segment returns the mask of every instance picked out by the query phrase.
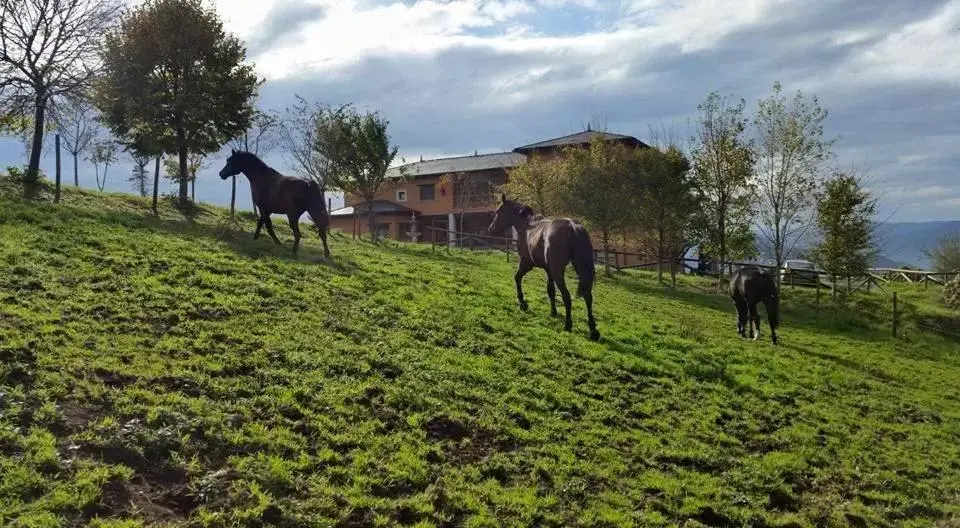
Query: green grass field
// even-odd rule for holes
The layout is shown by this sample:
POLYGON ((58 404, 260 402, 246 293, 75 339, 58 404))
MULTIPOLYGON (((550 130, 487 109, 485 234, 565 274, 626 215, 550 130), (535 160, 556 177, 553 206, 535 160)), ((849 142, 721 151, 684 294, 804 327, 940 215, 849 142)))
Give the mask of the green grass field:
POLYGON ((780 343, 738 339, 732 303, 696 279, 684 277, 677 292, 662 287, 646 272, 601 279, 594 292, 601 342, 588 341, 583 302, 575 300, 574 333, 562 332, 562 320, 550 318, 543 271, 530 272, 524 284, 531 312, 516 309, 512 263, 501 254, 432 252, 429 246, 374 245, 335 234, 331 239, 332 261, 324 261, 315 235, 306 233, 300 257, 291 256, 289 231, 275 222, 285 246, 277 249, 267 237, 251 241, 252 223, 230 224, 220 209, 204 207, 188 220, 167 205, 156 219, 140 198, 67 190, 61 205, 0 197, 0 525, 28 527, 69 526, 960 526, 960 340, 921 330, 917 323, 951 328, 959 317, 936 307, 936 291, 900 290, 905 311, 901 338, 890 337, 889 303, 885 294, 859 295, 843 308, 816 310, 810 290, 785 290, 780 343))

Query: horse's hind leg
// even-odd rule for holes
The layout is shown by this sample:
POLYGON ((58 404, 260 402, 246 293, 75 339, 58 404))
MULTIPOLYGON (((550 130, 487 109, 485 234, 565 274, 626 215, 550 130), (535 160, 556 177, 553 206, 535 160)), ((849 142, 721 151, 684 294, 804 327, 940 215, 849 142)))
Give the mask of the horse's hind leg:
POLYGON ((737 296, 733 298, 737 313, 737 332, 740 337, 746 337, 746 324, 748 315, 747 314, 748 310, 745 301, 737 296))
POLYGON ((590 331, 590 339, 597 342, 600 338, 600 334, 596 327, 596 323, 592 309, 592 286, 589 287, 584 288, 582 292, 582 296, 585 302, 588 316, 588 324, 590 331))
POLYGON ((327 243, 327 233, 326 226, 318 228, 318 232, 321 239, 323 245, 324 255, 326 258, 330 258, 330 254, 327 243))
POLYGON ((556 317, 558 314, 556 307, 556 289, 553 281, 548 271, 547 276, 547 291, 548 297, 550 301, 551 307, 551 316, 556 317))
POLYGON ((757 307, 757 303, 751 303, 749 307, 749 311, 748 315, 750 328, 750 339, 755 340, 760 336, 760 319, 757 307))
POLYGON ((552 269, 550 273, 557 288, 559 289, 565 309, 565 331, 572 331, 571 303, 570 293, 565 284, 564 270, 562 269, 552 269))
POLYGON ((299 245, 301 238, 301 233, 299 227, 299 215, 288 214, 288 219, 292 232, 294 236, 293 253, 296 254, 298 250, 299 245))
POLYGON ((280 241, 273 230, 272 221, 269 215, 264 215, 264 224, 266 228, 268 233, 277 245, 281 245, 280 241))

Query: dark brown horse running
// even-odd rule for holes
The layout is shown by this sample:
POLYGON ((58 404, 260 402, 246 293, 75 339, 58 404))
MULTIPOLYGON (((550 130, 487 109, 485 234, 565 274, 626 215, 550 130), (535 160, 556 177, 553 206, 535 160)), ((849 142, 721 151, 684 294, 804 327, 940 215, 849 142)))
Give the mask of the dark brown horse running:
POLYGON ((219 174, 222 180, 243 173, 250 181, 253 200, 260 214, 253 239, 259 238, 261 228, 266 227, 268 233, 277 245, 282 245, 273 229, 270 214, 286 214, 294 237, 293 253, 297 253, 301 236, 298 222, 304 212, 308 212, 316 227, 323 244, 325 257, 331 256, 327 245, 327 229, 329 220, 324 201, 324 193, 316 182, 294 177, 284 176, 264 163, 259 157, 249 152, 233 150, 219 174))
POLYGON ((515 228, 518 234, 519 265, 515 277, 517 295, 521 311, 529 309, 522 292, 522 278, 535 267, 542 268, 547 272, 547 291, 551 304, 551 316, 557 316, 555 293, 559 288, 566 312, 565 331, 572 331, 571 304, 570 294, 565 284, 565 270, 568 263, 572 264, 578 275, 577 296, 583 298, 586 304, 591 340, 600 340, 592 309, 592 288, 595 276, 593 247, 588 233, 580 223, 569 218, 550 219, 533 213, 532 209, 522 204, 508 200, 503 194, 502 201, 488 230, 491 235, 499 234, 509 227, 515 228))
POLYGON ((737 270, 730 279, 730 295, 734 302, 737 312, 737 324, 738 334, 743 337, 747 337, 747 327, 749 327, 749 338, 755 340, 760 335, 760 319, 757 309, 758 303, 762 302, 766 309, 773 344, 777 345, 777 338, 776 329, 779 324, 779 313, 777 289, 774 278, 755 266, 747 266, 737 270), (754 332, 754 323, 756 327, 756 336, 754 332))

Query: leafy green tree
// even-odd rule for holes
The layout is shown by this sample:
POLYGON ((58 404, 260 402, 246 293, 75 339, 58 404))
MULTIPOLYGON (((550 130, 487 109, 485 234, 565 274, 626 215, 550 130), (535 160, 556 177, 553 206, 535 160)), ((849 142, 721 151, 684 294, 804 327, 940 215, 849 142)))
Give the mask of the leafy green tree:
POLYGON ((588 148, 572 147, 565 149, 563 159, 564 175, 560 187, 560 210, 582 219, 588 226, 598 231, 604 250, 605 275, 611 275, 608 249, 613 236, 630 225, 632 217, 631 211, 635 204, 634 200, 640 188, 639 175, 630 161, 633 153, 631 148, 616 142, 607 141, 598 136, 593 138, 588 148))
POLYGON ((536 155, 532 155, 522 164, 509 170, 506 181, 501 190, 513 199, 530 206, 535 212, 548 216, 562 214, 561 207, 561 198, 558 194, 565 176, 564 172, 565 168, 563 160, 546 158, 536 155))
POLYGON ((132 168, 132 172, 128 180, 141 197, 146 197, 150 188, 150 184, 147 166, 152 158, 148 155, 142 154, 135 151, 130 151, 130 157, 134 164, 132 168))
POLYGON ((17 130, 25 131, 25 117, 30 116, 29 123, 32 127, 29 160, 26 178, 27 183, 38 180, 42 146, 45 132, 52 128, 48 122, 49 113, 60 99, 79 96, 98 73, 97 51, 102 37, 115 20, 121 4, 115 0, 0 0, 0 114, 7 116, 17 130))
POLYGON ((826 272, 831 275, 835 284, 837 277, 852 277, 866 274, 874 254, 874 223, 876 208, 876 201, 862 185, 861 179, 856 176, 842 173, 835 173, 832 177, 825 181, 820 199, 817 205, 817 224, 822 236, 822 240, 814 251, 815 259, 826 272))
MULTIPOLYGON (((713 92, 698 107, 697 135, 692 140, 692 162, 693 174, 701 199, 701 222, 700 231, 701 247, 724 262, 735 253, 749 253, 751 248, 755 249, 752 232, 748 229, 752 221, 752 213, 754 158, 751 143, 746 137, 747 121, 743 114, 745 103, 742 99, 738 104, 730 105, 726 99, 713 92)), ((722 283, 724 270, 721 265, 718 284, 722 283)))
POLYGON ((939 273, 943 273, 960 272, 960 232, 954 232, 942 236, 938 240, 936 246, 932 249, 923 251, 930 260, 934 270, 939 273))
POLYGON ((386 173, 397 154, 399 147, 391 145, 388 133, 389 122, 377 112, 360 113, 351 106, 334 109, 325 109, 322 117, 317 121, 316 152, 329 162, 328 183, 343 192, 361 197, 367 205, 369 230, 372 241, 377 242, 376 217, 373 201, 386 182, 386 173))
POLYGON ((200 0, 147 0, 123 16, 119 27, 109 33, 104 41, 102 55, 105 73, 98 83, 97 102, 103 120, 118 137, 127 138, 132 142, 157 145, 163 153, 176 154, 178 165, 179 200, 184 203, 188 197, 189 169, 188 152, 208 153, 218 151, 223 144, 247 131, 253 117, 252 101, 260 84, 251 65, 245 63, 246 49, 236 37, 224 31, 222 22, 212 8, 206 8, 200 0))
POLYGON ((761 236, 770 247, 778 269, 799 245, 815 222, 816 191, 823 164, 831 155, 830 149, 834 141, 823 137, 823 126, 829 113, 821 108, 816 97, 806 98, 799 90, 789 102, 779 82, 775 82, 771 96, 760 100, 754 117, 757 203, 757 224, 761 236))
POLYGON ((637 170, 642 181, 641 200, 633 210, 636 214, 636 224, 641 227, 656 250, 658 261, 658 279, 663 281, 663 261, 670 260, 671 277, 675 279, 676 263, 691 236, 698 198, 690 171, 691 165, 685 154, 676 146, 669 146, 664 150, 657 148, 643 149, 636 152, 637 170))

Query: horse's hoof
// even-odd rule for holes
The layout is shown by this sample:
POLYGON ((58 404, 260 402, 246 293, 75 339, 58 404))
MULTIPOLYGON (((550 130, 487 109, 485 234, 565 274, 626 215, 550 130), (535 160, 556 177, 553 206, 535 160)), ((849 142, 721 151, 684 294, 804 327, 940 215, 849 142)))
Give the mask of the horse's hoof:
POLYGON ((528 305, 525 301, 521 301, 519 304, 519 308, 520 310, 525 312, 528 311, 528 305))
POLYGON ((565 331, 567 332, 571 332, 572 330, 572 324, 566 324, 564 328, 565 331))
POLYGON ((590 340, 595 341, 599 341, 601 336, 601 334, 595 329, 590 331, 590 340))
POLYGON ((558 317, 558 315, 559 315, 557 311, 552 311, 551 313, 551 317, 558 317))
POLYGON ((752 341, 755 341, 760 337, 758 333, 751 338, 752 341))

